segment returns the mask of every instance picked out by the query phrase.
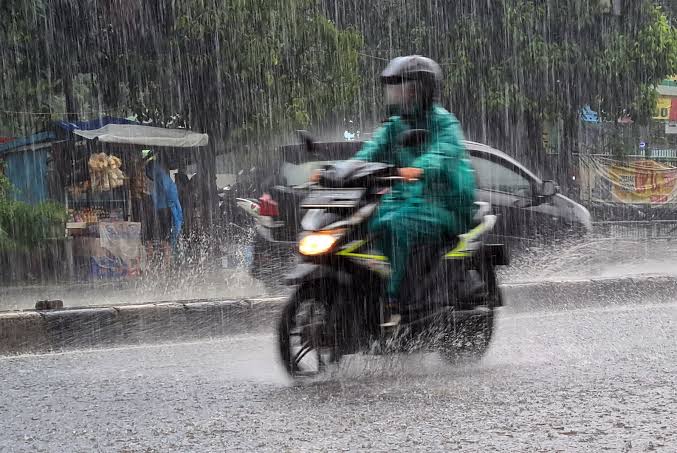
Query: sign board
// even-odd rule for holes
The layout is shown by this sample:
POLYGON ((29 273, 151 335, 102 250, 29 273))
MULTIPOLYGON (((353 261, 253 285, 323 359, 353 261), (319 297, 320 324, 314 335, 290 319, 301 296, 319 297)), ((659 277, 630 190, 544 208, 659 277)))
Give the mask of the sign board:
POLYGON ((672 98, 667 96, 659 96, 657 100, 655 111, 653 115, 653 119, 660 120, 669 120, 672 104, 672 98))
POLYGON ((644 142, 640 142, 639 146, 641 150, 642 149, 645 149, 646 147, 646 143, 644 142))
POLYGON ((677 122, 670 122, 665 124, 665 134, 671 135, 673 134, 677 134, 677 122))

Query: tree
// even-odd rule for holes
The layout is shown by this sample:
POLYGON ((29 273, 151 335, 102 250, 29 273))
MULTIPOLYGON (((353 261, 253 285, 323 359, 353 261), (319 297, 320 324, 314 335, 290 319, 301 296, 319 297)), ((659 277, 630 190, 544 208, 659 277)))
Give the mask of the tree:
POLYGON ((180 2, 157 0, 142 3, 115 1, 99 2, 92 0, 37 0, 33 2, 3 2, 0 12, 10 20, 3 20, 0 37, 11 44, 0 49, 2 66, 9 74, 2 91, 4 105, 23 105, 23 109, 50 113, 47 100, 52 92, 60 91, 66 99, 66 112, 78 112, 73 85, 79 74, 90 75, 93 101, 89 102, 101 111, 133 110, 145 118, 167 124, 172 117, 177 124, 208 132, 220 146, 228 137, 263 136, 279 130, 305 126, 323 117, 355 95, 358 83, 357 54, 361 41, 360 35, 350 30, 340 31, 324 17, 315 0, 188 0, 180 2))
POLYGON ((584 0, 516 0, 494 1, 462 0, 455 2, 420 0, 408 2, 405 9, 399 1, 379 0, 366 5, 362 2, 326 0, 325 9, 342 26, 354 26, 365 35, 365 53, 377 58, 388 58, 401 54, 421 53, 433 57, 441 63, 446 74, 445 102, 458 114, 470 136, 505 149, 521 158, 531 159, 537 165, 542 164, 541 132, 547 121, 559 121, 563 124, 560 169, 568 168, 568 159, 575 147, 580 108, 588 103, 614 119, 623 109, 631 109, 636 121, 647 121, 655 104, 653 86, 667 75, 677 72, 677 33, 661 10, 648 0, 624 1, 621 17, 601 13, 599 2, 584 0))

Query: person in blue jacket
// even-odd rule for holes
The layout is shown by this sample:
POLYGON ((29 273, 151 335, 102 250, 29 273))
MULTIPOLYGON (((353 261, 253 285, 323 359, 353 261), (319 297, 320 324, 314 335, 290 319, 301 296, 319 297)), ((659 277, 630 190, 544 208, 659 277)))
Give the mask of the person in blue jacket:
POLYGON ((156 156, 149 151, 144 151, 144 157, 146 160, 146 175, 152 182, 152 189, 151 194, 156 214, 155 221, 155 229, 158 239, 164 242, 169 242, 174 250, 176 247, 184 221, 182 209, 176 184, 172 180, 168 169, 163 159, 156 156))

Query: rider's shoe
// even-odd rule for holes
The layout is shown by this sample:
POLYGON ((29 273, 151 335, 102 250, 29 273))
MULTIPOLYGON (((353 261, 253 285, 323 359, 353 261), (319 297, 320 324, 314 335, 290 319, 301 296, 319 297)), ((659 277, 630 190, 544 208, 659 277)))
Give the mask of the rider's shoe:
POLYGON ((383 328, 390 328, 397 327, 400 323, 402 318, 400 312, 400 307, 396 300, 390 299, 384 306, 383 318, 384 322, 379 325, 383 328))

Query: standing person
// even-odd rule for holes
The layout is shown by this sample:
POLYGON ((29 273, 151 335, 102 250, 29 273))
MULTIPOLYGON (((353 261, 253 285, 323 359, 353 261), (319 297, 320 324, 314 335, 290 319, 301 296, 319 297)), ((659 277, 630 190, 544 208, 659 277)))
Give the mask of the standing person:
POLYGON ((190 199, 190 181, 188 176, 182 168, 175 175, 175 183, 177 188, 180 206, 181 206, 183 215, 183 233, 185 238, 187 239, 191 231, 191 215, 192 213, 190 199))
POLYGON ((406 181, 396 185, 390 194, 385 196, 369 226, 379 236, 383 252, 391 262, 391 275, 388 286, 385 307, 384 326, 394 326, 400 322, 400 309, 399 289, 405 274, 411 248, 416 244, 441 242, 444 237, 461 234, 470 227, 475 210, 475 181, 473 171, 463 143, 463 137, 459 121, 439 104, 442 75, 439 65, 431 59, 416 55, 396 58, 389 63, 380 78, 384 86, 389 119, 357 153, 354 159, 388 163, 398 167, 400 176, 406 181), (417 135, 407 131, 424 129, 427 135, 424 142, 406 139, 417 135))
POLYGON ((152 182, 152 196, 155 212, 155 225, 156 239, 160 240, 164 245, 165 251, 169 253, 169 245, 175 251, 183 223, 183 214, 176 185, 172 180, 164 158, 161 156, 154 156, 151 151, 150 156, 146 160, 146 173, 148 177, 152 182))

